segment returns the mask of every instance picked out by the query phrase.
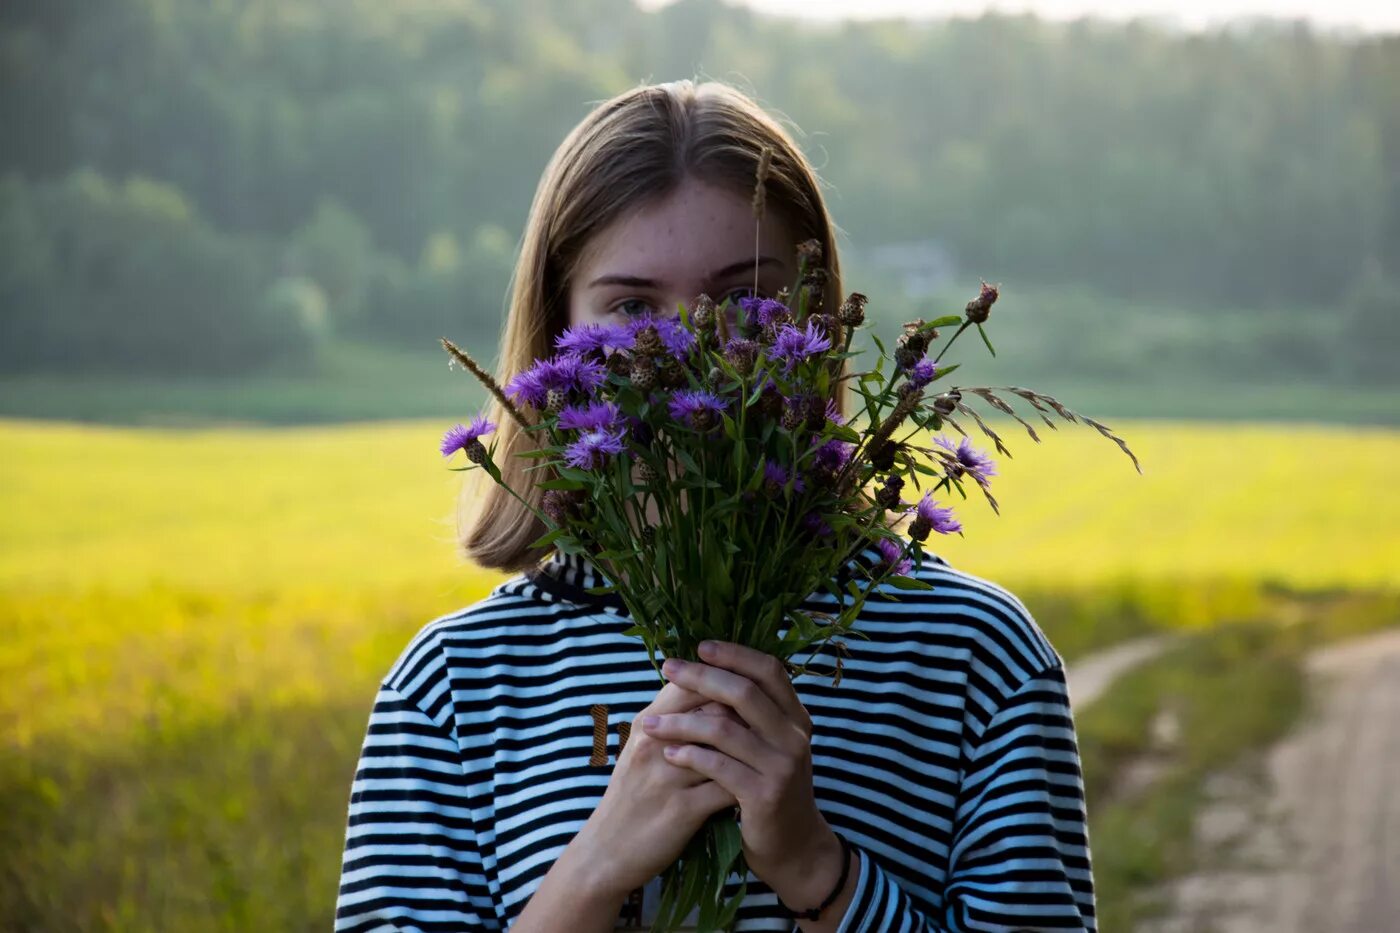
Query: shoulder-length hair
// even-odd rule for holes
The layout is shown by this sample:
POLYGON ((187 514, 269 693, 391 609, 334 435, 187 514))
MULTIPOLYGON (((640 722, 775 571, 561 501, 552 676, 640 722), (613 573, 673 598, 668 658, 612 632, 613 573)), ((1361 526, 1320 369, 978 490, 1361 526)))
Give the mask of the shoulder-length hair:
MULTIPOLYGON (((500 385, 554 351, 554 340, 568 324, 568 289, 578 259, 588 241, 623 214, 672 192, 687 177, 730 188, 747 198, 752 193, 762 149, 772 150, 764 191, 765 211, 780 212, 799 242, 814 238, 820 243, 827 276, 823 293, 824 310, 831 312, 840 300, 841 286, 833 223, 822 198, 816 173, 784 127, 743 92, 720 82, 682 80, 628 90, 597 106, 564 139, 545 168, 531 206, 511 282, 510 301, 501 336, 496 377, 500 385)), ((549 553, 529 546, 548 530, 536 515, 476 469, 465 483, 457 507, 458 543, 468 559, 485 568, 514 572, 530 568, 549 553), (462 513, 470 509, 470 521, 462 527, 462 513)), ((498 425, 496 461, 506 482, 538 509, 544 496, 524 469, 535 462, 516 455, 538 445, 493 401, 492 418, 498 425)), ((845 414, 844 382, 838 380, 835 402, 845 414)), ((843 359, 838 376, 847 371, 843 359)))

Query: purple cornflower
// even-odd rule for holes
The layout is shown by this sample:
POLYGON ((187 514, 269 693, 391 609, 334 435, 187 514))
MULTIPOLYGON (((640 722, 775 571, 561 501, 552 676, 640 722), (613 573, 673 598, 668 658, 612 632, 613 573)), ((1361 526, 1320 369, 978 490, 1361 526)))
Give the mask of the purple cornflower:
MULTIPOLYGON (((785 490, 789 479, 792 474, 781 465, 765 459, 764 475, 766 484, 770 492, 775 493, 785 490)), ((805 481, 799 473, 793 477, 793 493, 802 494, 806 488, 805 481)))
POLYGON ((472 443, 480 446, 479 438, 495 430, 496 425, 482 415, 478 415, 472 422, 469 427, 459 423, 448 429, 440 444, 441 453, 445 457, 460 449, 466 451, 472 443))
POLYGON ((566 328, 555 340, 555 345, 558 351, 582 355, 592 351, 605 352, 605 348, 630 349, 635 341, 635 333, 624 325, 614 324, 586 324, 575 327, 566 328))
POLYGON ((832 439, 819 446, 813 455, 814 466, 818 469, 833 473, 839 472, 847 465, 853 451, 853 444, 837 439, 832 439))
POLYGON ((806 514, 802 521, 803 528, 809 532, 820 537, 829 537, 833 535, 834 531, 830 525, 823 519, 819 512, 813 511, 806 514))
POLYGON ((934 442, 939 444, 956 455, 956 462, 953 475, 959 475, 964 471, 972 475, 975 480, 985 488, 989 486, 988 476, 996 475, 995 463, 983 453, 972 448, 968 437, 964 435, 956 448, 942 436, 934 437, 934 442))
POLYGON ((791 316, 791 310, 784 304, 776 299, 755 297, 740 298, 739 303, 745 313, 745 322, 751 324, 756 324, 761 327, 766 327, 778 320, 788 321, 791 316))
POLYGON ((528 369, 518 374, 507 383, 504 390, 516 401, 543 410, 550 390, 566 392, 573 390, 587 394, 592 392, 605 382, 607 374, 606 366, 596 361, 587 359, 576 353, 563 353, 551 358, 537 361, 528 369))
POLYGON ((837 404, 835 399, 828 399, 826 407, 826 416, 828 420, 838 425, 844 425, 846 422, 838 410, 837 404))
POLYGON ((695 335, 685 327, 678 316, 656 316, 648 311, 629 319, 625 327, 634 342, 637 333, 649 325, 654 326, 662 343, 675 358, 683 360, 688 356, 696 341, 695 335))
POLYGON ((909 369, 907 374, 910 382, 920 388, 924 387, 932 381, 936 372, 936 365, 933 361, 922 357, 914 366, 909 369))
POLYGON ((802 330, 791 324, 784 324, 779 328, 769 353, 770 360, 784 363, 784 373, 790 375, 795 365, 800 361, 830 349, 831 345, 830 339, 809 319, 802 330))
POLYGON ((881 538, 876 545, 886 565, 890 567, 895 575, 907 575, 912 567, 912 559, 901 557, 903 549, 892 541, 886 538, 881 538))
POLYGON ((583 433, 578 440, 565 448, 565 460, 571 466, 586 470, 598 469, 609 455, 616 455, 624 451, 624 441, 620 432, 607 430, 591 430, 583 433))
POLYGON ((962 524, 953 517, 951 508, 937 506, 932 498, 931 493, 925 493, 912 511, 917 511, 917 521, 924 523, 929 529, 945 534, 958 532, 962 530, 962 524))
POLYGON ((720 423, 720 415, 725 409, 728 402, 707 391, 701 390, 682 390, 674 393, 668 403, 668 409, 672 418, 702 431, 711 430, 720 423))
POLYGON ((590 403, 586 406, 568 406, 559 413, 558 428, 584 431, 615 430, 621 425, 621 411, 615 403, 608 401, 590 403))

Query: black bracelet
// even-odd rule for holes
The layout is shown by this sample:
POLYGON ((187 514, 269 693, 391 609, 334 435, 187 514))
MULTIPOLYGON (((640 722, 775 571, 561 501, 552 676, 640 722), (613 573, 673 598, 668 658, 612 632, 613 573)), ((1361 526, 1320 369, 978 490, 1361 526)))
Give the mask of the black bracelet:
POLYGON ((823 901, 820 906, 802 911, 794 911, 778 898, 778 903, 781 909, 787 913, 789 919, 799 919, 818 920, 823 911, 834 902, 844 887, 848 876, 850 864, 850 849, 847 840, 840 833, 836 833, 842 848, 843 864, 840 877, 832 891, 823 901))

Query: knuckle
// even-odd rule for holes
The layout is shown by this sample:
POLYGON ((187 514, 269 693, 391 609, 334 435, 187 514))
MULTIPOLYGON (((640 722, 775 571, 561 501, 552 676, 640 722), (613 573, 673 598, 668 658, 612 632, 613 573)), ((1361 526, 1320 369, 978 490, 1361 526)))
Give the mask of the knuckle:
POLYGON ((751 705, 758 701, 762 693, 761 688, 751 680, 747 680, 738 690, 738 698, 742 704, 751 705))

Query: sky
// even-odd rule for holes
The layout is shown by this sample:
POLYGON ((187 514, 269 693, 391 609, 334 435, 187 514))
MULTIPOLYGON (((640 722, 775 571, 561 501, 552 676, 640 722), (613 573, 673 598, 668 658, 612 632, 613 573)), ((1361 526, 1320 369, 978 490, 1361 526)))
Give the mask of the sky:
MULTIPOLYGON (((1005 13, 1033 12, 1047 19, 1074 19, 1088 14, 1117 21, 1145 15, 1189 29, 1211 28, 1230 18, 1260 16, 1306 19, 1318 27, 1330 30, 1376 32, 1400 32, 1400 0, 998 0, 992 3, 985 0, 727 0, 762 12, 818 20, 857 18, 974 16, 989 10, 1005 13)), ((643 7, 663 6, 672 0, 638 0, 643 7)))

